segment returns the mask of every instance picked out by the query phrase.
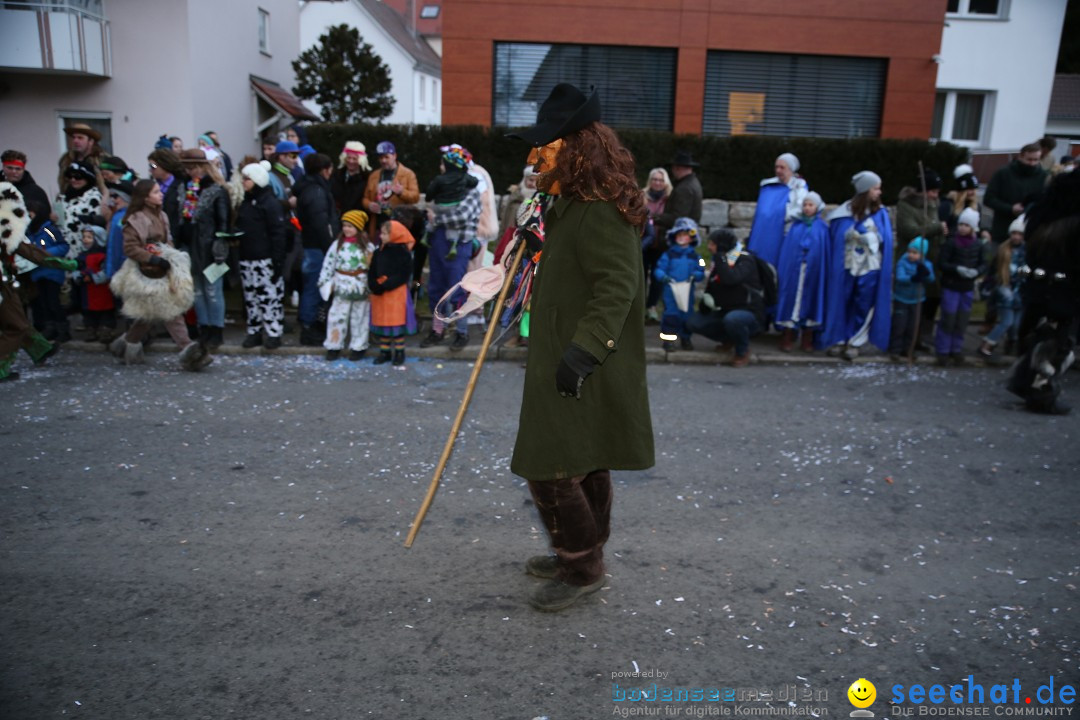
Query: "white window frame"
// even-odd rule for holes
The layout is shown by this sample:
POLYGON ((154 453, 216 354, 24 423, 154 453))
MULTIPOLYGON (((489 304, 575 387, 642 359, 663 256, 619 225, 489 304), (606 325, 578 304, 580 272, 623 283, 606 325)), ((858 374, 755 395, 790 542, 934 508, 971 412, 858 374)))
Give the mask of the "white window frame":
POLYGON ((271 23, 271 15, 269 11, 261 7, 257 8, 259 23, 258 27, 259 41, 259 49, 261 53, 269 57, 272 56, 271 51, 270 35, 271 23))
POLYGON ((936 93, 944 93, 946 97, 943 113, 941 133, 941 137, 931 138, 935 140, 947 141, 960 146, 974 148, 988 148, 992 116, 994 111, 996 94, 992 91, 969 89, 949 89, 937 88, 936 93), (955 120, 957 94, 975 94, 982 95, 984 99, 981 120, 977 140, 957 139, 952 138, 955 120))
POLYGON ((959 3, 957 12, 946 12, 946 18, 960 18, 974 20, 983 20, 1004 21, 1009 19, 1010 4, 1010 0, 999 0, 998 13, 993 15, 982 13, 971 13, 969 9, 970 7, 970 0, 958 0, 959 3))
MULTIPOLYGON (((58 141, 61 155, 68 151, 68 140, 64 129, 71 122, 78 122, 84 120, 108 120, 110 127, 110 136, 107 144, 112 145, 114 139, 112 135, 114 130, 112 123, 113 116, 111 112, 64 110, 59 110, 56 114, 58 126, 58 141)), ((115 152, 115 148, 109 147, 109 151, 115 152)))

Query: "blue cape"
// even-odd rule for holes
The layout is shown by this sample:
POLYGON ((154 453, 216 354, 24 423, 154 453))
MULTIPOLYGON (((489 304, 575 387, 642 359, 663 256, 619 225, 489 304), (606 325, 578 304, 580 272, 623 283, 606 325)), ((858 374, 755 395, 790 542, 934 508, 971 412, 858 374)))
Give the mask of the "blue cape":
POLYGON ((825 312, 825 294, 827 271, 827 256, 830 239, 828 226, 819 214, 809 226, 800 221, 794 222, 784 241, 777 268, 778 272, 779 296, 776 317, 776 321, 790 321, 795 304, 801 265, 806 262, 806 272, 803 282, 803 292, 799 312, 799 321, 811 321, 818 326, 822 324, 825 312))
POLYGON ((784 238, 784 228, 787 203, 790 195, 790 187, 775 181, 761 186, 747 246, 754 254, 777 267, 784 238))
MULTIPOLYGON (((867 231, 863 222, 855 223, 850 211, 850 201, 836 210, 830 217, 829 226, 830 238, 827 257, 827 274, 825 324, 819 341, 822 346, 827 347, 849 340, 852 332, 846 308, 848 299, 845 295, 845 277, 847 273, 844 267, 845 233, 854 225, 859 232, 867 231)), ((891 312, 891 284, 893 268, 893 235, 888 211, 883 207, 871 216, 881 236, 882 244, 880 249, 882 261, 875 298, 875 310, 871 324, 869 341, 883 351, 887 351, 889 343, 891 312)))

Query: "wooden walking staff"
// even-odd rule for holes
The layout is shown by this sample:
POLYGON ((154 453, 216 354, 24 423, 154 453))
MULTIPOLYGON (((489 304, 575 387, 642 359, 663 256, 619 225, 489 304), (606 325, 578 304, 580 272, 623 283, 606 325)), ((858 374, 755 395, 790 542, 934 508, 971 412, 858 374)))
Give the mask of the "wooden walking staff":
MULTIPOLYGON (((914 364, 914 355, 920 332, 922 300, 920 295, 920 299, 916 302, 915 319, 915 323, 913 331, 913 336, 908 351, 907 363, 909 367, 914 364)), ((923 164, 920 159, 918 166, 923 200, 924 220, 928 213, 928 202, 926 194, 927 190, 923 164)), ((929 249, 929 241, 926 239, 927 249, 929 249)), ((926 260, 925 254, 921 261, 926 260)), ((926 288, 922 288, 924 294, 926 288)))
POLYGON ((452 452, 453 446, 467 410, 488 349, 492 341, 502 307, 511 284, 523 257, 526 247, 525 239, 520 237, 518 246, 498 297, 492 315, 457 414, 425 497, 414 519, 404 547, 411 548, 422 523, 434 499, 444 469, 452 452))

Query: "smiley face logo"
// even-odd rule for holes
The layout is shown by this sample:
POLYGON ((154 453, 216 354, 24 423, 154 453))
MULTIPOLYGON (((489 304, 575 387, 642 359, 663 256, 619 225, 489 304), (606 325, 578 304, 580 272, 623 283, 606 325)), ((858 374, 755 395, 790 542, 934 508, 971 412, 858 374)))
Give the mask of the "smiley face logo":
POLYGON ((852 705, 857 708, 866 708, 873 704, 876 698, 876 689, 874 685, 864 678, 860 678, 851 685, 848 690, 848 698, 852 705))

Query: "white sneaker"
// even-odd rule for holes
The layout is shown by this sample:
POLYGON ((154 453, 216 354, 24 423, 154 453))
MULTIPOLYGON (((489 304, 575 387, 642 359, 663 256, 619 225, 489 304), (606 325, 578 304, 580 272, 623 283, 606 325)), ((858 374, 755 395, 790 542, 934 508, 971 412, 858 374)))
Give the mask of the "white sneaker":
POLYGON ((299 292, 294 290, 291 295, 290 301, 292 308, 298 308, 299 304, 300 298, 299 292))

